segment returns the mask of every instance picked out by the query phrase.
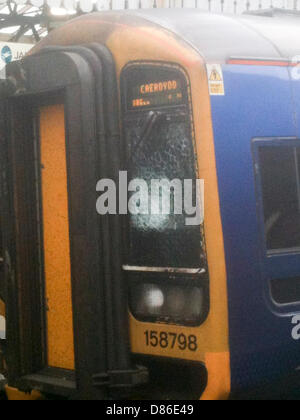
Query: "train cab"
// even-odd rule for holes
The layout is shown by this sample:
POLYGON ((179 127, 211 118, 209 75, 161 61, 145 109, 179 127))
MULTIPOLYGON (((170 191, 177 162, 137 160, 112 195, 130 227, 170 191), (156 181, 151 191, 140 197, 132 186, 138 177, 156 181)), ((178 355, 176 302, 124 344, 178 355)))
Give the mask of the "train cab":
POLYGON ((214 15, 195 10, 164 9, 98 13, 82 16, 53 31, 25 59, 7 65, 7 78, 1 97, 1 219, 3 234, 4 278, 2 285, 6 325, 5 370, 8 396, 12 389, 74 399, 140 398, 209 400, 235 398, 287 397, 300 387, 300 78, 299 70, 300 28, 296 20, 267 17, 214 15), (171 206, 162 199, 164 189, 170 190, 171 206))

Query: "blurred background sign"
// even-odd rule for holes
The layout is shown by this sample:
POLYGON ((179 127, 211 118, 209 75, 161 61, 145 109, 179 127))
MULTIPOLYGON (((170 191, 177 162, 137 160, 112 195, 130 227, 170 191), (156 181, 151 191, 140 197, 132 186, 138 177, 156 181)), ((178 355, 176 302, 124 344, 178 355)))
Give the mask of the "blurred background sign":
POLYGON ((4 78, 5 77, 4 72, 5 65, 13 61, 22 59, 26 53, 30 51, 30 50, 33 46, 33 44, 28 44, 9 42, 0 42, 0 78, 4 78))

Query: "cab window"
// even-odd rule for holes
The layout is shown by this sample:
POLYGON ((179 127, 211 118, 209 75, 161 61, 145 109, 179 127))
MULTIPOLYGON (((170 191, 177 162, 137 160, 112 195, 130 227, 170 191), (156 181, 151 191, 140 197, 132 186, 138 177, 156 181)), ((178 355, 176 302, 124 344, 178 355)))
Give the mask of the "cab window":
MULTIPOLYGON (((124 95, 126 99, 124 106, 124 135, 127 147, 126 151, 128 171, 131 179, 141 179, 145 180, 151 192, 151 180, 193 180, 193 197, 197 196, 195 186, 197 175, 197 171, 192 134, 191 117, 188 98, 188 88, 187 81, 180 70, 167 67, 146 65, 130 66, 123 75, 124 95)), ((174 267, 198 267, 202 262, 202 238, 199 226, 186 226, 184 214, 176 214, 171 205, 171 214, 141 214, 129 216, 128 236, 129 240, 128 253, 128 263, 133 266, 174 267)), ((172 191, 172 206, 175 199, 172 191)))

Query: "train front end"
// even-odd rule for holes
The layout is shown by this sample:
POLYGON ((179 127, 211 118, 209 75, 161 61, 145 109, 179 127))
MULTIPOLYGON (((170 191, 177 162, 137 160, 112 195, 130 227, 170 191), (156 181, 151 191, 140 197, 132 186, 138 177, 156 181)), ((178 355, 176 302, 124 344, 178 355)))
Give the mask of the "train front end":
POLYGON ((226 399, 230 392, 230 359, 229 354, 226 273, 206 64, 198 53, 180 38, 143 19, 124 14, 102 14, 82 17, 53 32, 24 60, 9 65, 6 99, 2 105, 5 118, 2 122, 2 160, 5 170, 3 206, 7 337, 6 358, 9 385, 23 391, 37 390, 45 394, 84 399, 124 398, 129 397, 226 399), (170 206, 164 200, 166 192, 171 197, 170 206))

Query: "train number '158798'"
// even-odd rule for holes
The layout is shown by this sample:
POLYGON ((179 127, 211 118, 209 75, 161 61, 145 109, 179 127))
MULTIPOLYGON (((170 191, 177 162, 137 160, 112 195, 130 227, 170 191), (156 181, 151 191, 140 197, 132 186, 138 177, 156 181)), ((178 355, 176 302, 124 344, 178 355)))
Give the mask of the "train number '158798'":
POLYGON ((146 330, 144 334, 145 334, 145 341, 147 347, 159 347, 165 349, 178 349, 184 351, 186 350, 194 352, 197 351, 198 347, 197 337, 194 335, 187 335, 183 333, 161 332, 151 330, 146 330))

